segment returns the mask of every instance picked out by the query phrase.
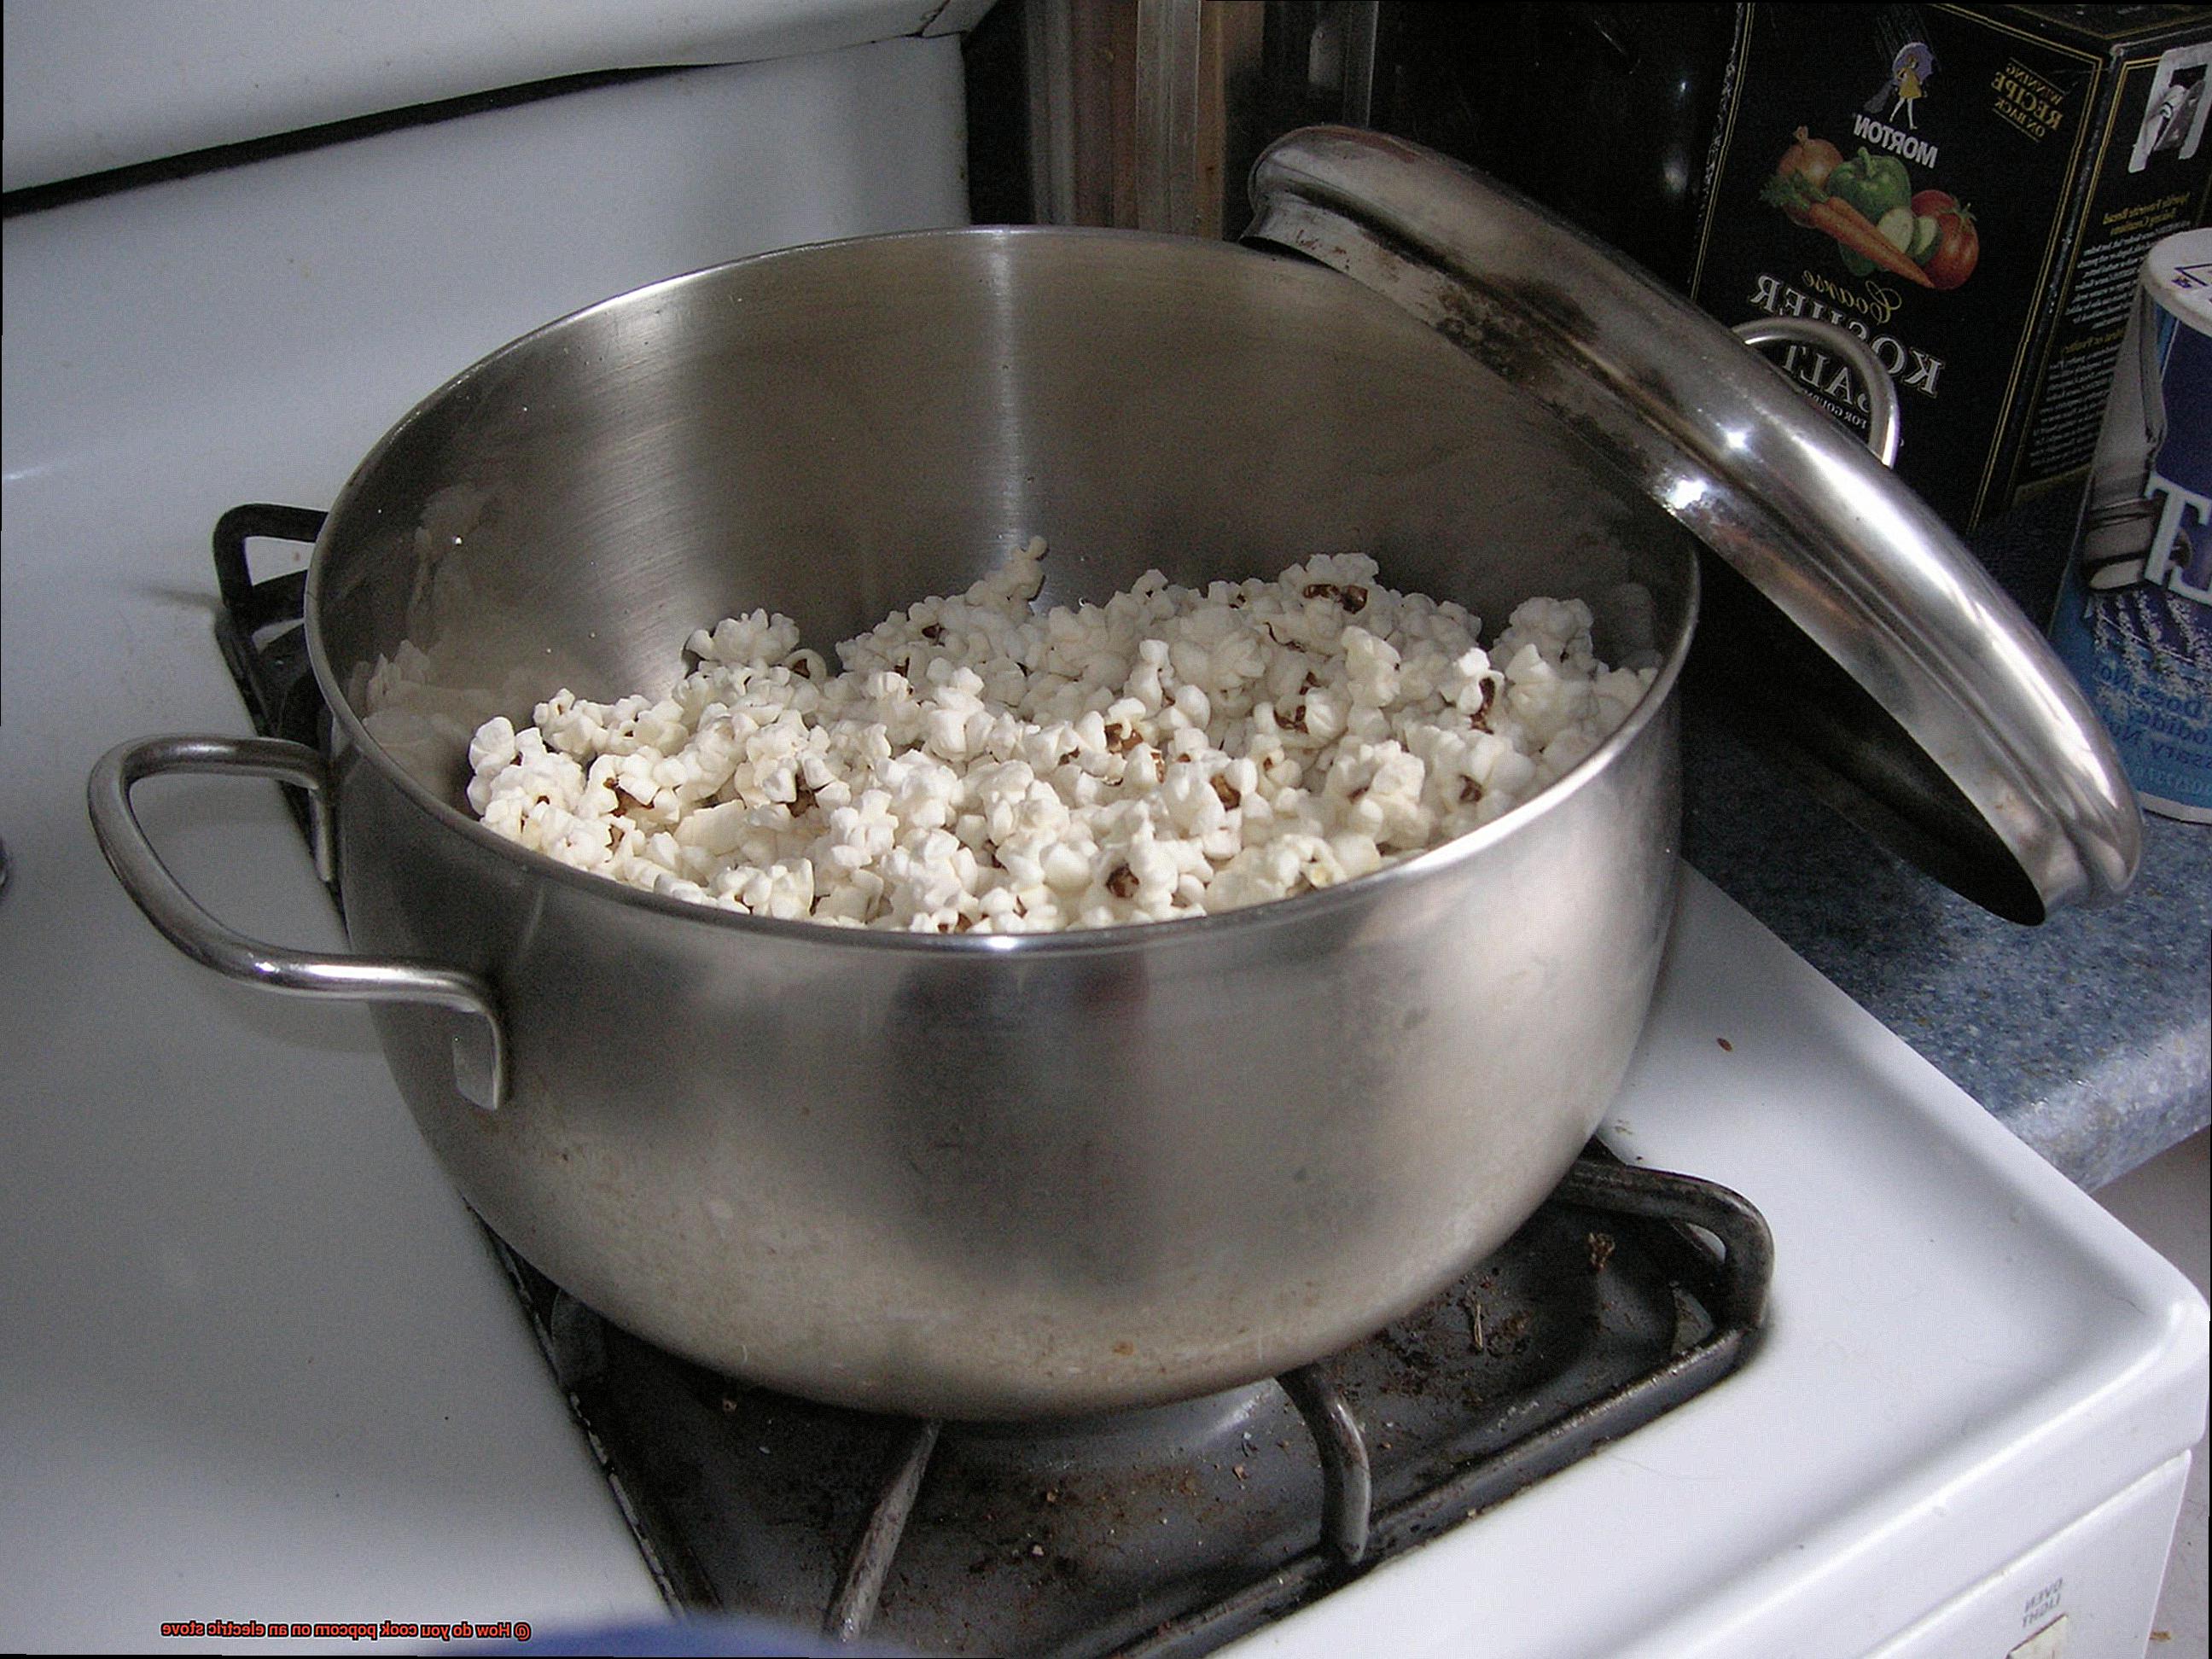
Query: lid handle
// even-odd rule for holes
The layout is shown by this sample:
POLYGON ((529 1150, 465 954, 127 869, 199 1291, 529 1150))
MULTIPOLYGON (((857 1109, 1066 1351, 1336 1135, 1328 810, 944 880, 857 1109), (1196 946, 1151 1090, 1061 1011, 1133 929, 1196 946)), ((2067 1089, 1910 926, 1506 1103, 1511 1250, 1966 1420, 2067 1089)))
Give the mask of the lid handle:
POLYGON ((1778 317, 1757 319, 1735 326, 1734 334, 1753 349, 1773 344, 1808 345, 1841 356, 1855 373, 1868 400, 1866 447, 1885 468, 1893 468, 1901 445, 1901 413, 1894 385, 1868 344, 1840 325, 1816 319, 1778 317))

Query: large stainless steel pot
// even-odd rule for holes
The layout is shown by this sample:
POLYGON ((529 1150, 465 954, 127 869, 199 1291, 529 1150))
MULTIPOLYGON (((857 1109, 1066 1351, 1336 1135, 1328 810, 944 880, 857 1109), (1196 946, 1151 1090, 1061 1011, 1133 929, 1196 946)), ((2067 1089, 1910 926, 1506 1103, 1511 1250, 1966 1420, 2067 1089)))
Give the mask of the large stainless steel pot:
MULTIPOLYGON (((125 884, 173 940, 217 967, 283 988, 370 997, 392 1070, 423 1133, 484 1218, 553 1279, 629 1329, 726 1371, 830 1401, 951 1417, 1022 1417, 1170 1401, 1279 1371, 1371 1332, 1497 1245, 1557 1182, 1613 1096, 1644 1021, 1672 908, 1677 818, 1675 687, 1698 605, 1696 540, 1563 419, 1387 298, 1319 265, 1237 247, 1115 233, 982 230, 876 239, 767 255, 628 294, 521 339, 459 376, 399 423, 345 485, 316 547, 307 586, 309 647, 337 726, 335 762, 269 742, 162 738, 118 749, 93 779, 94 825, 125 884), (687 630, 741 608, 783 610, 823 642, 978 576, 1029 535, 1050 538, 1045 602, 1102 597, 1154 566, 1184 582, 1266 574, 1316 550, 1371 551, 1393 584, 1460 599, 1490 618, 1534 592, 1587 598, 1610 656, 1649 655, 1659 679, 1628 725, 1553 791, 1472 836, 1335 890, 1205 920, 1048 937, 907 937, 736 917, 616 886, 495 839, 462 805, 469 730, 563 685, 599 697, 672 679, 687 630), (309 959, 231 934, 173 886, 130 818, 129 787, 154 771, 197 768, 289 776, 333 804, 353 959, 309 959)), ((1823 458, 1856 453, 1732 342, 1735 374, 1823 458)))

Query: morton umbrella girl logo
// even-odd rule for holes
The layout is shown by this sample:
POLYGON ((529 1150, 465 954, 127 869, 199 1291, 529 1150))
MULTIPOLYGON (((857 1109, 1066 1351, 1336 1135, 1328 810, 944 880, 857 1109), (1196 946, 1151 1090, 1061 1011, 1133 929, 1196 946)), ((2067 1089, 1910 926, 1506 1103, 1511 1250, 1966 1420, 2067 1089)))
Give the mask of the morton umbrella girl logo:
POLYGON ((1901 112, 1907 129, 1917 130, 1915 108, 1936 67, 1935 56, 1924 43, 1915 40, 1904 45, 1894 55, 1887 81, 1863 105, 1864 112, 1895 125, 1901 112))

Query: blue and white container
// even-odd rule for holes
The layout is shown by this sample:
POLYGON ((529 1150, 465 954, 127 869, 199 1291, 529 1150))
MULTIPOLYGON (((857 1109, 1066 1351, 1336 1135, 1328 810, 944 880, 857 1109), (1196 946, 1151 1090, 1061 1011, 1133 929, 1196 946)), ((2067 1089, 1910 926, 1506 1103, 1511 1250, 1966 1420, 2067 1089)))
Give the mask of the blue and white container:
POLYGON ((2143 807, 2168 817, 2212 823, 2212 229, 2194 229, 2160 240, 2146 256, 2108 399, 2075 542, 2049 631, 2055 647, 2081 682, 2113 736, 2143 807))

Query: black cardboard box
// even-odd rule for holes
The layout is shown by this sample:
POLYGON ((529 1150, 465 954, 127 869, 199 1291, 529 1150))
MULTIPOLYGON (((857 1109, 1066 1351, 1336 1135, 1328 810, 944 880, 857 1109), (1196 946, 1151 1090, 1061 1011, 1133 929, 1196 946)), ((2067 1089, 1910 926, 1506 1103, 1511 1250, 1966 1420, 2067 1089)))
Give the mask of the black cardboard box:
MULTIPOLYGON (((1961 533, 2036 494, 2079 484, 2093 450, 2142 255, 2163 235, 2203 222, 2212 172, 2212 7, 2144 5, 2006 6, 1775 4, 1743 7, 1691 279, 1692 297, 1726 324, 1783 313, 1837 320, 1869 341, 1899 391, 1905 437, 1897 471, 1961 533)), ((1863 394, 1841 364, 1813 349, 1792 346, 1777 359, 1846 423, 1864 430, 1863 394)))

